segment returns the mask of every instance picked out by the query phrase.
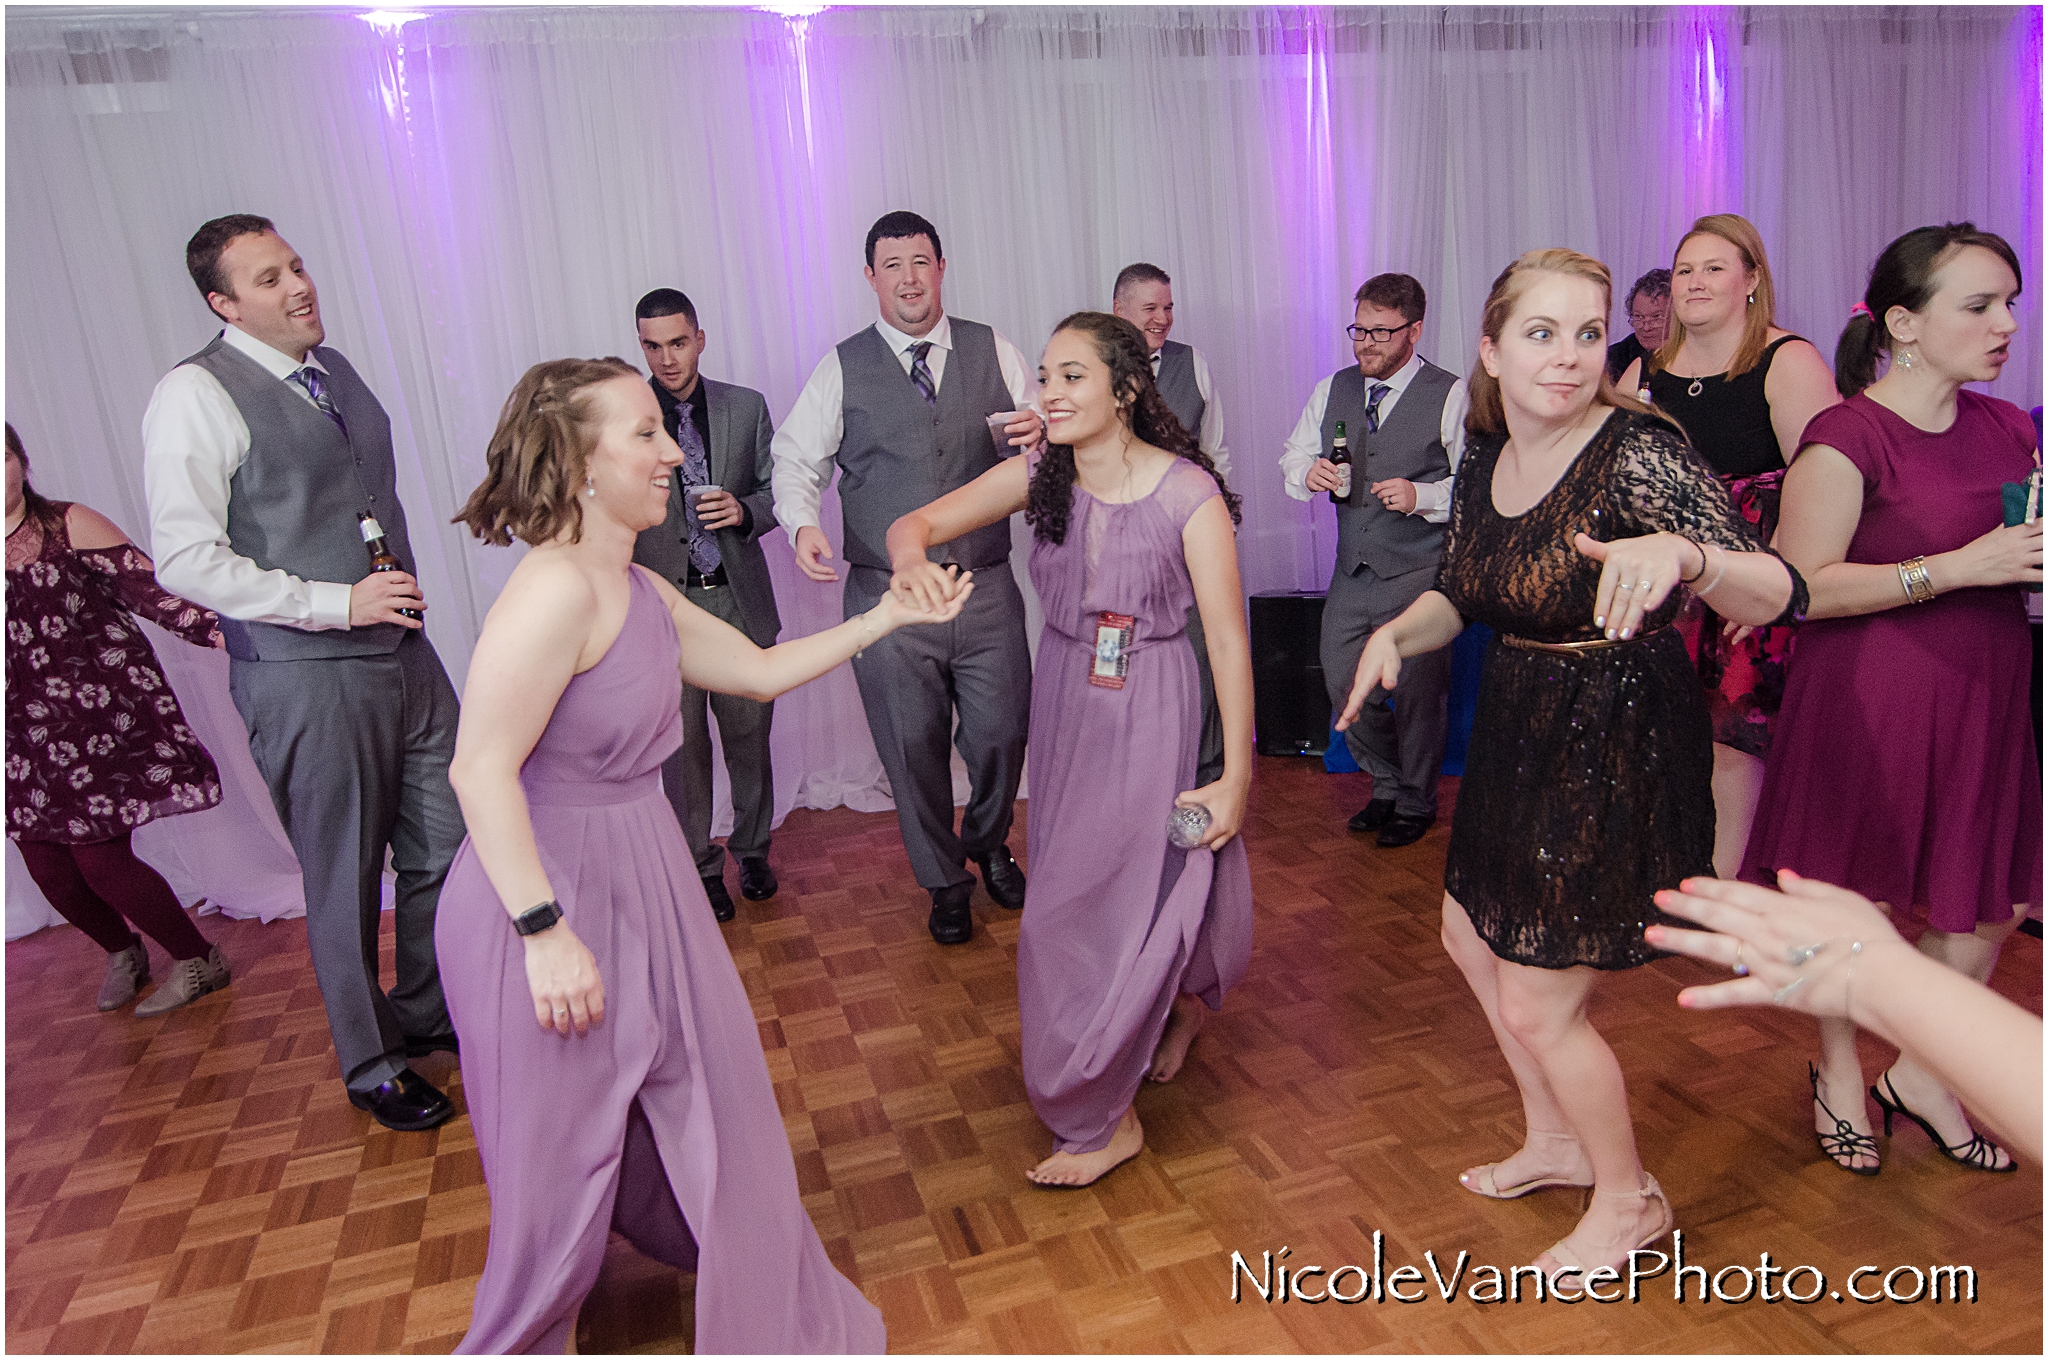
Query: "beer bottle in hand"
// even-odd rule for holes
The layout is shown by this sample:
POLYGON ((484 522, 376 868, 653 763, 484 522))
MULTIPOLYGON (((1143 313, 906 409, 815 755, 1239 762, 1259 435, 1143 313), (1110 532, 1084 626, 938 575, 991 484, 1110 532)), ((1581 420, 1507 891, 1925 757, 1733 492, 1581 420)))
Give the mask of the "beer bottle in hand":
MULTIPOLYGON (((390 549, 380 524, 368 511, 359 513, 359 528, 370 554, 372 572, 404 571, 403 566, 390 549)), ((423 620, 422 611, 414 609, 400 609, 399 614, 417 620, 423 620)))
POLYGON ((1344 504, 1349 501, 1352 488, 1352 458, 1349 450, 1345 421, 1336 422, 1330 461, 1337 466, 1340 480, 1339 488, 1330 491, 1330 499, 1336 504, 1344 504))

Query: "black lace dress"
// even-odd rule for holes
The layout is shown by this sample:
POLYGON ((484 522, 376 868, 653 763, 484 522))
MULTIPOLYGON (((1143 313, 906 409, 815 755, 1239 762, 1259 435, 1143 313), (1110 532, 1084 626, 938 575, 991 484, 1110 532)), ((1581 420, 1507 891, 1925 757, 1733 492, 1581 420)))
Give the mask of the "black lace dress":
MULTIPOLYGON (((1551 644, 1599 640, 1592 618, 1601 566, 1572 548, 1575 532, 1606 542, 1666 531, 1742 552, 1762 547, 1718 480, 1691 453, 1682 435, 1653 417, 1616 410, 1548 493, 1521 516, 1505 517, 1494 508, 1491 482, 1505 437, 1475 437, 1459 471, 1437 587, 1465 620, 1487 623, 1497 634, 1487 657, 1448 855, 1445 885, 1497 956, 1530 966, 1624 969, 1649 961, 1643 926, 1666 918, 1653 907, 1652 894, 1690 875, 1711 873, 1715 818, 1711 787, 1713 734, 1704 697, 1680 636, 1669 626, 1685 595, 1675 589, 1629 643, 1577 652, 1526 650, 1504 643, 1503 636, 1551 644)), ((1804 614, 1806 593, 1795 572, 1790 617, 1804 614)))

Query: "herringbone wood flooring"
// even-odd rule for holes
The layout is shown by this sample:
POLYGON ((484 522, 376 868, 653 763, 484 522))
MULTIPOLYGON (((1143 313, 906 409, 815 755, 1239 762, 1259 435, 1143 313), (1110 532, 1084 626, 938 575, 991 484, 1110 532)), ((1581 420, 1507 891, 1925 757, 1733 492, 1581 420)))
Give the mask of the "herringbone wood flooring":
MULTIPOLYGON (((1248 835, 1259 908, 1250 977, 1211 1022, 1179 1081, 1141 1093, 1148 1151, 1092 1189, 1049 1193, 1022 1178, 1049 1146, 1021 1086, 1013 963, 1018 918, 977 897, 975 942, 946 950, 931 943, 891 814, 794 813, 775 842, 783 892, 723 929, 755 1005, 807 1206, 833 1258, 885 1312, 892 1348, 907 1351, 2040 1351, 2042 1184, 2038 1167, 1995 1178, 1945 1164, 1916 1129, 1887 1142, 1882 1176, 1856 1180, 1823 1163, 1812 1143, 1804 1073, 1812 1025, 1788 1014, 1679 1012, 1671 997, 1705 970, 1673 959, 1613 979, 1595 1011, 1626 1070, 1645 1160, 1671 1194, 1693 1263, 1816 1265, 1837 1289, 1856 1265, 1974 1265, 1978 1303, 1673 1303, 1667 1277, 1634 1306, 1442 1303, 1298 1303, 1230 1302, 1230 1253, 1288 1249, 1287 1265, 1371 1263, 1371 1231, 1385 1232, 1388 1269, 1458 1254, 1503 1267, 1527 1261, 1572 1226, 1580 1200, 1567 1190, 1496 1204, 1457 1189, 1456 1172, 1512 1149, 1519 1105, 1481 1014, 1436 940, 1447 818, 1417 847, 1385 852, 1341 829, 1368 786, 1305 761, 1263 760, 1248 835)), ((7 946, 6 1343, 14 1351, 447 1351, 463 1334, 485 1249, 489 1204, 466 1118, 427 1134, 391 1134, 345 1103, 299 923, 262 924, 204 921, 237 970, 232 989, 153 1022, 90 1009, 104 961, 68 927, 7 946)), ((686 1349, 693 1280, 642 1259, 616 1239, 578 1332, 584 1350, 686 1349)), ((2029 1009, 2040 1010, 2041 944, 2020 936, 2007 951, 1995 983, 2029 1009)), ((459 1073, 444 1055, 419 1065, 461 1100, 459 1073)), ((1889 1054, 1867 1040, 1872 1075, 1889 1054)))

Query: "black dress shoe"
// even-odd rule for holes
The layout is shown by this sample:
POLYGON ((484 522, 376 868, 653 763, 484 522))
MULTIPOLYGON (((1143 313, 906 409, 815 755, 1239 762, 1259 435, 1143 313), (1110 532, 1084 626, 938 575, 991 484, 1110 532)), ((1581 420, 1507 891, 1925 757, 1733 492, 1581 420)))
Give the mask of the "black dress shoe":
POLYGON ((404 1037, 404 1051, 409 1058, 419 1058, 435 1052, 447 1052, 459 1054, 459 1042, 456 1034, 451 1031, 443 1034, 428 1036, 416 1036, 408 1035, 404 1037))
POLYGON ((1006 845, 1000 845, 991 851, 972 857, 980 870, 984 886, 991 898, 1000 906, 1010 910, 1022 909, 1025 901, 1026 878, 1006 845))
POLYGON ((1389 819, 1378 833, 1377 844, 1383 848, 1398 848, 1412 844, 1421 839, 1436 821, 1435 815, 1417 816, 1401 815, 1389 819))
POLYGON ((1347 830, 1354 832, 1366 832, 1379 830, 1394 816, 1395 800, 1375 798, 1347 821, 1347 830))
POLYGON ((933 903, 928 924, 933 940, 942 945, 964 944, 972 938, 973 920, 970 905, 972 885, 959 885, 932 891, 933 903))
POLYGON ((739 857, 739 877, 742 896, 751 901, 759 901, 773 897, 778 889, 778 881, 766 857, 739 857))
POLYGON ((736 907, 720 875, 704 877, 702 883, 716 920, 721 923, 731 922, 736 917, 736 907))
POLYGON ((444 1094, 409 1068, 404 1068, 396 1076, 369 1092, 348 1091, 350 1101, 356 1108, 369 1111, 378 1122, 396 1131, 422 1131, 443 1123, 454 1114, 454 1107, 444 1094))

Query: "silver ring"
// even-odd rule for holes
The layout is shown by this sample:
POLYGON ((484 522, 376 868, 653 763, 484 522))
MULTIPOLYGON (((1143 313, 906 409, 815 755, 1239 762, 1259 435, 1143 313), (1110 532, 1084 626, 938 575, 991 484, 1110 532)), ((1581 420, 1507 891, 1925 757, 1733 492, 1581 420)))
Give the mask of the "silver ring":
POLYGON ((1826 947, 1826 940, 1801 947, 1788 947, 1784 955, 1787 965, 1796 968, 1801 968, 1826 947))
POLYGON ((1622 582, 1617 584, 1617 591, 1626 590, 1632 590, 1636 588, 1632 583, 1622 582))
POLYGON ((1774 993, 1772 999, 1774 1004, 1782 1005, 1787 998, 1810 980, 1810 975, 1802 975, 1774 993))
POLYGON ((1745 946, 1745 942, 1739 941, 1732 966, 1732 972, 1739 977, 1748 975, 1750 970, 1747 965, 1742 962, 1742 956, 1745 946))
POLYGON ((1654 582, 1646 580, 1638 583, 1636 589, 1647 590, 1653 587, 1654 582))

